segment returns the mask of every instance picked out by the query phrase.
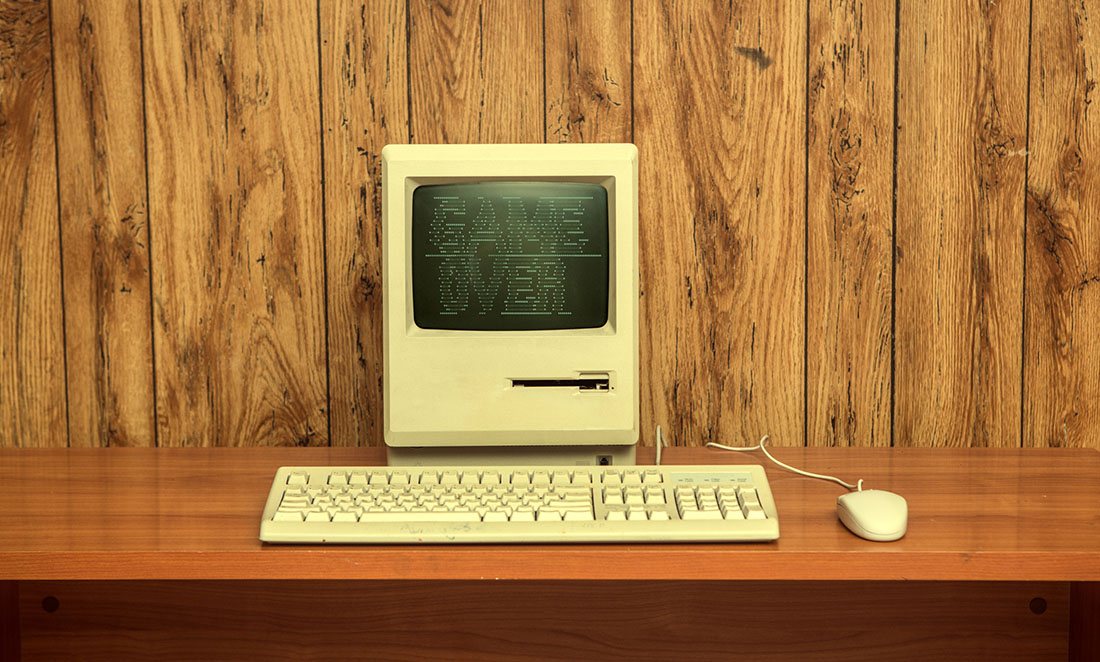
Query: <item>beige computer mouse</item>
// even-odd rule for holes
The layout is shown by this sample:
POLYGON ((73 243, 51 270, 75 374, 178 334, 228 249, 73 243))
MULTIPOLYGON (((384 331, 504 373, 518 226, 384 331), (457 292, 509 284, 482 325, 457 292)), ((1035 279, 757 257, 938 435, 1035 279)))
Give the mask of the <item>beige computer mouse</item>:
POLYGON ((840 495, 837 500, 837 510, 840 521, 855 535, 871 541, 892 541, 900 539, 907 531, 907 501, 899 495, 881 490, 863 490, 840 495))

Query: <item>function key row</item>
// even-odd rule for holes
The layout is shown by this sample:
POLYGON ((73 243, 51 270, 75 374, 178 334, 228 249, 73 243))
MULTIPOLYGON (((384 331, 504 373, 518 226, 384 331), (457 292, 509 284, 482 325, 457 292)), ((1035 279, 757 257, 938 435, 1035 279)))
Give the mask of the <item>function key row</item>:
POLYGON ((661 481, 661 471, 654 469, 630 470, 576 471, 556 470, 509 471, 463 471, 453 470, 431 471, 339 471, 326 474, 310 473, 306 471, 293 471, 288 475, 287 484, 291 486, 304 486, 312 484, 345 485, 437 485, 450 486, 459 485, 578 486, 603 485, 607 487, 620 487, 638 485, 658 485, 661 481))

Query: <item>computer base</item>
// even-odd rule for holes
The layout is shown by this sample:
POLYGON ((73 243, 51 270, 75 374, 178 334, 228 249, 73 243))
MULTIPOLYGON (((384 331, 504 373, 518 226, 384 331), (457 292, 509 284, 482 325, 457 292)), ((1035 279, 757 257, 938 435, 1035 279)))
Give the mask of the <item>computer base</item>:
POLYGON ((406 466, 477 465, 481 466, 504 465, 574 465, 582 466, 597 465, 634 465, 636 456, 636 444, 622 445, 556 446, 401 447, 387 446, 387 462, 389 466, 406 466))

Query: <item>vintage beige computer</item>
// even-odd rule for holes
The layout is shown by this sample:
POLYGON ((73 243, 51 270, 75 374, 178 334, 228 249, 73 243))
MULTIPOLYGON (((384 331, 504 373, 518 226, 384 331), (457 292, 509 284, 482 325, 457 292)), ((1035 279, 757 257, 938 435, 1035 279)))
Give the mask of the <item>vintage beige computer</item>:
POLYGON ((630 144, 540 144, 536 145, 388 145, 383 151, 384 415, 389 464, 632 464, 639 430, 637 212, 637 150, 630 144))
POLYGON ((638 150, 629 144, 534 145, 391 145, 383 149, 383 252, 384 434, 388 466, 281 467, 276 471, 261 519, 259 538, 265 542, 407 544, 775 540, 779 534, 775 506, 763 468, 757 465, 635 466, 639 428, 638 233, 638 150))

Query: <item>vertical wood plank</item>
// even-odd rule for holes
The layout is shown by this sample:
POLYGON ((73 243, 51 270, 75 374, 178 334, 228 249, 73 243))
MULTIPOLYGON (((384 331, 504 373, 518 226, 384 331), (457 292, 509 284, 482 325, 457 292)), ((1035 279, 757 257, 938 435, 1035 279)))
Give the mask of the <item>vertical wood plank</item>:
POLYGON ((144 8, 145 63, 157 393, 158 434, 160 445, 323 445, 328 443, 324 330, 323 268, 317 7, 311 4, 244 1, 232 6, 157 1, 144 8))
POLYGON ((1024 162, 1026 136, 1027 0, 969 3, 952 0, 902 0, 900 7, 897 143, 895 445, 1018 446, 1020 429, 1024 162))
POLYGON ((324 126, 329 350, 332 445, 383 445, 382 374, 381 199, 381 149, 387 144, 408 141, 408 122, 405 0, 366 1, 323 0, 320 4, 322 100, 324 126))
POLYGON ((62 288, 57 209, 57 178, 49 6, 45 0, 12 0, 0 4, 0 446, 65 446, 68 442, 66 402, 62 288))
POLYGON ((147 229, 139 2, 80 1, 55 3, 52 18, 56 67, 59 199, 64 254, 66 329, 71 446, 152 446, 154 442, 154 409, 150 313, 148 233, 147 229))
POLYGON ((894 7, 861 0, 815 0, 810 3, 808 88, 807 349, 807 424, 809 445, 889 446, 891 442, 891 393, 893 222, 894 7))
POLYGON ((546 142, 631 142, 632 91, 631 84, 631 4, 629 0, 546 0, 544 13, 546 94, 546 142))
POLYGON ((544 104, 541 3, 531 0, 410 0, 409 54, 411 105, 409 109, 412 139, 416 143, 542 143, 544 134, 544 104))
POLYGON ((678 444, 695 445, 707 442, 750 443, 768 432, 776 445, 804 443, 804 171, 806 7, 767 2, 723 4, 672 1, 635 3, 635 140, 640 152, 640 201, 642 360, 649 380, 642 384, 642 420, 663 424, 678 444))
POLYGON ((1100 284, 1100 112, 1093 104, 1100 95, 1100 0, 1061 0, 1033 3, 1027 220, 1027 277, 1024 346, 1024 445, 1029 446, 1100 446, 1100 284))

